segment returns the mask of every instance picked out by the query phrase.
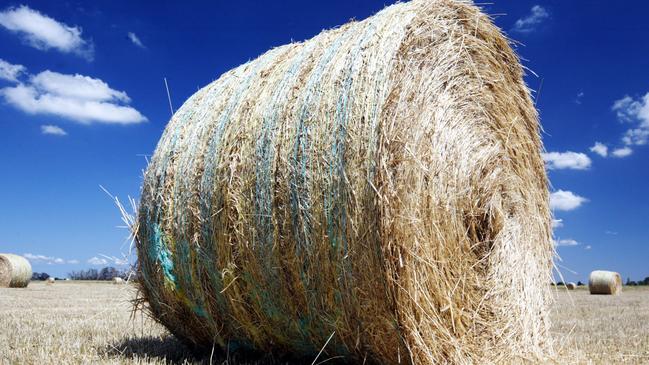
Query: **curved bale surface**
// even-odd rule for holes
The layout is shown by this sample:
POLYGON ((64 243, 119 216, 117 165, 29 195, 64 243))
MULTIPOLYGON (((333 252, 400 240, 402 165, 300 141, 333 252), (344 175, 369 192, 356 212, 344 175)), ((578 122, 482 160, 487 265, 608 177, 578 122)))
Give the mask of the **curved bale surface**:
POLYGON ((570 282, 566 284, 566 288, 569 290, 575 290, 577 288, 577 284, 574 283, 574 282, 570 282))
POLYGON ((478 8, 466 2, 440 0, 403 3, 390 6, 371 18, 326 31, 308 41, 279 47, 225 74, 189 98, 169 122, 145 175, 136 233, 142 291, 154 316, 177 336, 198 347, 237 348, 313 357, 326 344, 323 355, 390 363, 503 363, 543 357, 550 353, 547 313, 553 252, 547 187, 537 115, 523 80, 523 71, 506 38, 478 8))
POLYGON ((25 288, 29 283, 32 276, 32 270, 31 265, 28 260, 21 256, 10 254, 0 254, 0 287, 25 288))
POLYGON ((590 294, 595 294, 616 295, 622 291, 622 281, 621 277, 619 273, 610 271, 597 270, 592 272, 589 277, 589 288, 590 294))

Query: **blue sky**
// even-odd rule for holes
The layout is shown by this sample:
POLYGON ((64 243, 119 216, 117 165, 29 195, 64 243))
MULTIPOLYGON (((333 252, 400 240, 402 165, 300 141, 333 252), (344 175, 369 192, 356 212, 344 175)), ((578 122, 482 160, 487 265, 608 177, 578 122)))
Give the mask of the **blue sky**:
MULTIPOLYGON (((71 270, 121 264, 128 249, 120 215, 100 185, 122 199, 139 194, 142 171, 170 116, 163 78, 168 78, 174 108, 196 91, 226 71, 278 45, 310 38, 324 29, 372 14, 393 2, 332 0, 324 2, 287 1, 187 2, 159 2, 154 6, 132 1, 90 2, 0 2, 0 169, 0 250, 28 254, 35 270, 62 276, 71 270)), ((574 1, 499 1, 484 8, 510 37, 520 42, 516 49, 532 72, 525 80, 536 93, 553 193, 552 204, 557 218, 555 232, 560 268, 566 280, 586 280, 590 270, 603 268, 619 271, 624 278, 641 279, 649 275, 649 145, 649 24, 646 20, 649 2, 574 1)))

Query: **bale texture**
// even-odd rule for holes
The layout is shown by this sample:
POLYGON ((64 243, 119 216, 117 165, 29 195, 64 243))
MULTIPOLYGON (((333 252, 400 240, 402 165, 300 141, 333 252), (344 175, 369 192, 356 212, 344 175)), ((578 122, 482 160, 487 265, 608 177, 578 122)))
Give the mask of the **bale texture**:
POLYGON ((589 277, 589 288, 590 294, 616 295, 621 292, 622 288, 622 281, 621 277, 619 273, 610 271, 597 270, 592 272, 589 277))
POLYGON ((566 284, 566 288, 569 290, 574 290, 578 287, 577 286, 574 282, 570 282, 566 284))
POLYGON ((31 265, 28 260, 21 256, 10 254, 0 254, 0 287, 25 288, 29 283, 32 276, 32 270, 31 265))
POLYGON ((391 6, 370 18, 321 33, 311 40, 279 47, 225 74, 189 98, 170 120, 145 174, 136 234, 140 284, 153 316, 187 343, 204 348, 249 349, 314 357, 324 345, 323 358, 335 356, 386 363, 502 363, 541 358, 550 353, 547 312, 553 253, 547 185, 536 111, 524 82, 522 66, 504 36, 478 8, 463 1, 437 0, 402 3, 391 6))

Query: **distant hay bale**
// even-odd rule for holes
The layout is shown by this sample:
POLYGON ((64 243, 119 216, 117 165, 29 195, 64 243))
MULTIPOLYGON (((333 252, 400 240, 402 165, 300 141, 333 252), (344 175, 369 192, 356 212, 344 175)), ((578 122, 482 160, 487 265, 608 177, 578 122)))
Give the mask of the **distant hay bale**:
POLYGON ((46 284, 50 285, 55 283, 55 278, 51 277, 48 277, 46 280, 46 284))
POLYGON ((595 294, 616 295, 621 292, 622 288, 622 281, 621 277, 619 273, 610 271, 597 270, 592 272, 591 273, 589 279, 589 286, 590 294, 595 294))
POLYGON ((361 362, 366 358, 378 363, 519 363, 551 354, 547 320, 553 251, 547 183, 536 111, 523 80, 523 69, 506 39, 488 17, 467 1, 418 0, 389 6, 371 18, 326 31, 308 41, 281 46, 225 74, 189 98, 170 120, 145 175, 136 231, 140 284, 153 316, 183 341, 201 348, 237 348, 313 357, 324 347, 322 357, 340 356, 361 362))
POLYGON ((575 290, 577 288, 577 284, 573 282, 570 282, 566 284, 566 288, 569 290, 575 290))
POLYGON ((0 254, 0 287, 23 288, 29 284, 32 276, 32 270, 31 265, 28 260, 21 256, 10 254, 0 254))
POLYGON ((112 279, 112 283, 115 284, 124 284, 124 280, 120 277, 115 277, 112 279))

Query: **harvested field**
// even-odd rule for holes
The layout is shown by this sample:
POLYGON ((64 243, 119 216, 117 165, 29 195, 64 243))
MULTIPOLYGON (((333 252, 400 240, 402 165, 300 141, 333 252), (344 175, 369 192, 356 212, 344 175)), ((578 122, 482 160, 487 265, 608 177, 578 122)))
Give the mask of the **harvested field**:
MULTIPOLYGON (((178 364, 211 363, 209 354, 200 359, 193 358, 187 349, 174 338, 162 327, 138 313, 132 319, 130 300, 135 294, 131 285, 119 286, 95 282, 59 282, 51 287, 37 281, 25 289, 0 288, 0 328, 7 329, 0 332, 0 364, 72 364, 91 363, 114 364, 178 364)), ((551 314, 553 326, 552 330, 560 356, 559 363, 576 364, 649 364, 649 287, 625 288, 619 296, 591 296, 585 286, 569 292, 564 288, 556 290, 556 301, 551 314)), ((242 362, 213 355, 214 364, 234 364, 242 362)), ((259 364, 280 363, 262 359, 259 364)))

